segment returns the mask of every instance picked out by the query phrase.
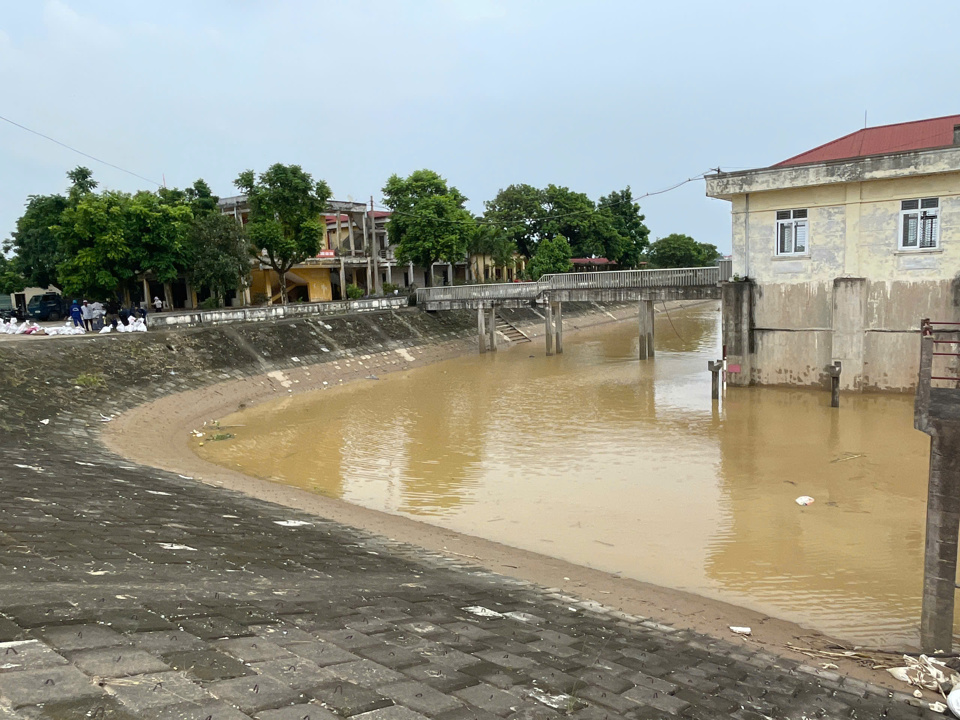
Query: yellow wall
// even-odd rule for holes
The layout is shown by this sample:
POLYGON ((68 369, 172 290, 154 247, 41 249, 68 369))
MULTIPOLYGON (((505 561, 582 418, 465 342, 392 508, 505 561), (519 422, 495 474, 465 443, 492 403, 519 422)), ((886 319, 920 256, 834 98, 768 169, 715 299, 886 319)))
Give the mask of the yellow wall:
POLYGON ((332 289, 329 268, 309 267, 296 267, 293 271, 296 275, 303 278, 308 284, 309 302, 329 301, 332 300, 332 289))

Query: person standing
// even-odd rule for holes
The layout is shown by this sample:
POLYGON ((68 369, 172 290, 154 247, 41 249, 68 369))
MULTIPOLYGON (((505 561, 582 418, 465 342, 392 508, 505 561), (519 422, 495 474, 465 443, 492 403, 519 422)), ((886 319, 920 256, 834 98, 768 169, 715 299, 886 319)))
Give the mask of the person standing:
POLYGON ((93 325, 94 330, 99 331, 103 326, 104 309, 102 303, 98 301, 91 304, 93 325))
POLYGON ((153 299, 153 305, 155 309, 155 312, 161 312, 163 304, 159 297, 155 296, 153 299))
POLYGON ((81 315, 84 327, 86 331, 93 331, 93 307, 89 304, 87 300, 82 300, 81 315))
POLYGON ((110 298, 106 304, 106 308, 105 322, 110 324, 114 330, 116 330, 119 317, 120 306, 116 299, 110 298))
POLYGON ((77 301, 73 299, 70 311, 71 317, 73 321, 73 325, 76 327, 82 326, 83 322, 82 311, 77 301))

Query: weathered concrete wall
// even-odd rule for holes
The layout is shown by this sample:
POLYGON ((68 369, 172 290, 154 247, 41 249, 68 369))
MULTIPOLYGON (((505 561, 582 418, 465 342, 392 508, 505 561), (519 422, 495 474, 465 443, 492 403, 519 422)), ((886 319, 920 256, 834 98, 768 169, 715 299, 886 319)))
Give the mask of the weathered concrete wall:
POLYGON ((724 341, 728 349, 728 360, 745 368, 740 374, 728 374, 728 381, 734 384, 766 384, 827 385, 826 366, 839 359, 842 363, 841 389, 857 391, 907 391, 916 385, 919 346, 919 319, 925 317, 954 322, 960 321, 960 282, 953 280, 917 281, 877 281, 845 277, 828 282, 755 284, 733 283, 724 287, 739 288, 735 298, 732 290, 724 290, 724 341), (754 336, 754 352, 746 359, 732 352, 741 337, 754 336), (741 324, 750 322, 748 314, 738 310, 745 294, 749 294, 753 310, 753 323, 747 328, 741 324))

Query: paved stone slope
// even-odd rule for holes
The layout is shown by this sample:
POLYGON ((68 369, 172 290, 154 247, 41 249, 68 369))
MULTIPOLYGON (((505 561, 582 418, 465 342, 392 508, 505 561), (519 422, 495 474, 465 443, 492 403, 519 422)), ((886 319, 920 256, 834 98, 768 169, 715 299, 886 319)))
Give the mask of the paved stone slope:
POLYGON ((147 334, 147 340, 67 342, 58 357, 35 355, 38 344, 0 350, 0 359, 20 363, 0 378, 6 423, 0 439, 0 718, 209 718, 408 720, 551 720, 563 716, 585 720, 664 718, 917 718, 925 712, 883 692, 764 653, 751 654, 724 641, 625 617, 346 527, 164 472, 133 466, 103 451, 95 441, 96 417, 153 396, 278 366, 310 343, 301 336, 316 331, 317 358, 328 342, 333 355, 417 341, 409 327, 423 321, 420 336, 455 339, 471 335, 465 323, 404 317, 359 320, 352 340, 317 325, 276 329, 276 344, 244 344, 245 327, 202 336, 147 334), (73 385, 79 374, 98 372, 104 384, 73 385))

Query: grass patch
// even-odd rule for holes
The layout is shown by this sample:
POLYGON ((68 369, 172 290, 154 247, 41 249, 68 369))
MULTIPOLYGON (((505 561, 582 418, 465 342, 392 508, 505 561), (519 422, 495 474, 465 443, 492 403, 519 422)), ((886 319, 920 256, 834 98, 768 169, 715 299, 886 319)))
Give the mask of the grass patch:
POLYGON ((74 383, 76 385, 87 388, 96 388, 105 386, 105 381, 101 373, 81 373, 75 378, 74 383))
POLYGON ((211 441, 219 441, 231 439, 235 437, 235 435, 231 433, 227 432, 217 433, 211 436, 211 441))

